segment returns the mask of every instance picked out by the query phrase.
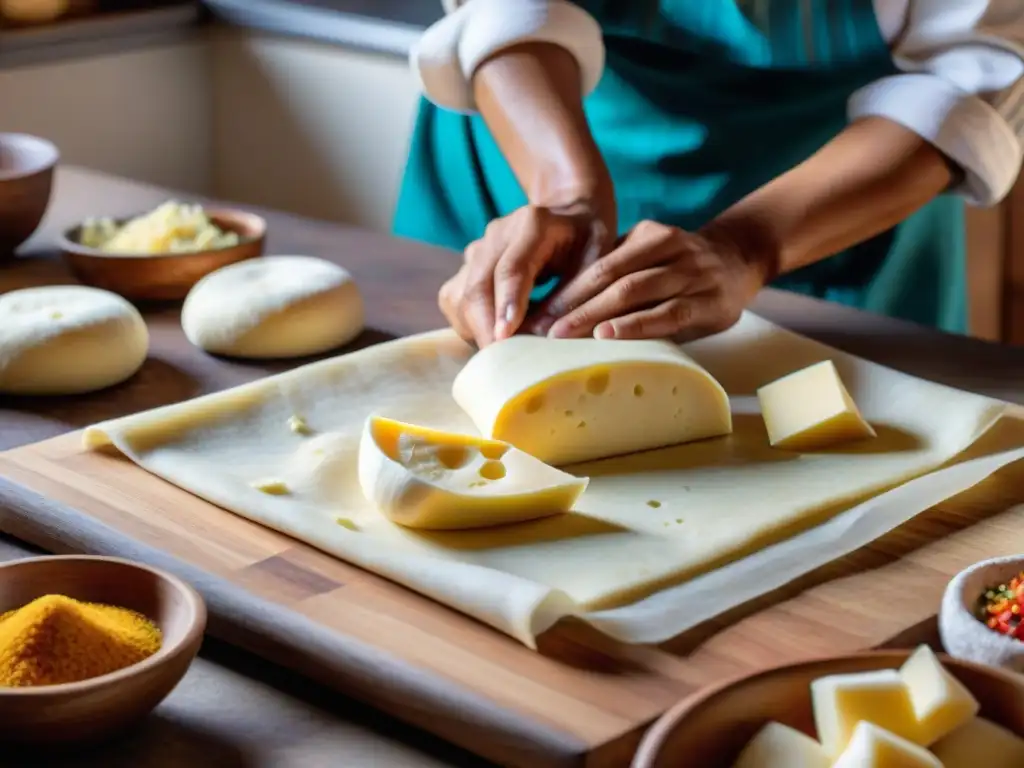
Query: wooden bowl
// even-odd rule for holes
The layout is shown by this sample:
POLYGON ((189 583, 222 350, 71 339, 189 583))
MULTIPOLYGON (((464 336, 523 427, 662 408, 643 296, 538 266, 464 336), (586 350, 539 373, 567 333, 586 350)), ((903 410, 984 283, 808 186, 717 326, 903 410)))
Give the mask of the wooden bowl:
MULTIPOLYGON (((826 675, 851 673, 899 667, 908 657, 909 651, 873 652, 806 662, 755 673, 700 692, 683 701, 661 717, 645 736, 632 763, 634 768, 666 768, 691 765, 703 768, 730 768, 742 750, 764 724, 774 720, 815 736, 811 706, 810 685, 813 680, 826 675)), ((1024 737, 1024 678, 1008 672, 940 655, 941 661, 981 702, 981 715, 1024 737)))
POLYGON ((117 558, 78 556, 45 556, 0 564, 0 612, 16 609, 46 594, 59 594, 85 601, 115 605, 138 611, 157 623, 163 634, 163 645, 154 655, 134 665, 109 674, 76 683, 22 688, 0 687, 0 740, 58 746, 103 739, 142 718, 161 702, 181 680, 200 647, 206 623, 206 610, 202 598, 193 588, 169 573, 117 558))
POLYGON ((0 133, 0 262, 12 257, 15 249, 28 239, 37 229, 49 205, 52 189, 54 170, 59 160, 59 152, 54 144, 44 139, 25 134, 9 133, 0 133))
MULTIPOLYGON (((84 284, 105 289, 133 300, 181 300, 202 277, 227 265, 262 255, 265 246, 266 222, 259 216, 243 211, 224 209, 205 209, 207 215, 220 229, 238 234, 241 241, 236 245, 190 253, 158 255, 133 254, 113 255, 82 245, 79 240, 82 223, 64 232, 59 243, 63 258, 77 279, 84 284)), ((135 217, 131 216, 115 220, 119 225, 135 217)))

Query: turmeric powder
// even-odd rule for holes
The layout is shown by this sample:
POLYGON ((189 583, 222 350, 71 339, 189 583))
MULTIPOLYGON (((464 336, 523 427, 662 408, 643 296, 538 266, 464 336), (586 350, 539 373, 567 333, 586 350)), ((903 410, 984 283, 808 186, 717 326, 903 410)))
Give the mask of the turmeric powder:
POLYGON ((0 687, 20 687, 71 683, 111 673, 143 660, 158 651, 163 640, 159 628, 142 615, 125 608, 79 601, 60 595, 45 595, 20 608, 0 615, 0 687))

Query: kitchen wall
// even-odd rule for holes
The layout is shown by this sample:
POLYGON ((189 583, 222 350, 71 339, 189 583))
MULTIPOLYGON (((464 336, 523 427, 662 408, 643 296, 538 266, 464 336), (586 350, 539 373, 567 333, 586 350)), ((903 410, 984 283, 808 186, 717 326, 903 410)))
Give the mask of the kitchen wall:
POLYGON ((211 191, 212 97, 209 70, 210 53, 205 40, 198 35, 191 41, 95 56, 57 60, 50 63, 0 68, 0 130, 34 133, 54 141, 61 149, 63 161, 190 191, 211 191))
POLYGON ((217 195, 235 200, 293 211, 301 214, 388 231, 417 98, 417 88, 404 57, 366 52, 335 45, 238 30, 220 30, 214 35, 212 50, 212 83, 215 96, 212 116, 213 184, 217 195))

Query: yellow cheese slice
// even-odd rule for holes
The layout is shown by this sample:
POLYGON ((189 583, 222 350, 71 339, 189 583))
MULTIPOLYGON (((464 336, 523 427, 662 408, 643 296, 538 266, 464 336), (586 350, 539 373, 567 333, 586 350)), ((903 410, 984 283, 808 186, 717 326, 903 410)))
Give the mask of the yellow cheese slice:
POLYGON ((814 451, 851 441, 875 436, 875 431, 862 416, 843 383, 832 361, 827 360, 788 375, 758 389, 757 393, 771 446, 796 451, 814 451))
POLYGON ((856 728, 848 746, 833 764, 833 768, 944 768, 943 764, 931 753, 919 745, 898 736, 870 722, 861 722, 856 728))
POLYGON ((453 397, 484 436, 508 442, 549 464, 562 465, 636 452, 731 433, 732 423, 727 393, 715 379, 671 342, 658 340, 551 339, 526 335, 512 337, 484 348, 470 359, 453 383, 453 397))
POLYGON ((548 465, 504 442, 450 433, 374 416, 367 420, 360 443, 358 465, 359 481, 364 494, 381 512, 395 523, 412 528, 444 530, 486 527, 525 521, 570 511, 588 484, 588 478, 578 478, 548 465))
POLYGON ((1024 740, 1005 728, 983 718, 975 718, 941 740, 932 747, 932 751, 945 768, 1021 768, 1024 764, 1024 740))
POLYGON ((899 673, 908 689, 918 726, 914 741, 924 746, 929 746, 970 720, 979 712, 980 705, 968 689, 947 671, 929 647, 922 645, 905 662, 899 673))
POLYGON ((790 727, 777 722, 770 722, 761 729, 742 751, 733 768, 830 768, 831 762, 820 744, 805 734, 790 727))
POLYGON ((828 676, 817 679, 811 683, 813 713, 819 739, 829 757, 836 758, 847 747, 859 722, 865 721, 879 725, 905 739, 913 739, 918 728, 908 689, 897 670, 889 670, 828 676))

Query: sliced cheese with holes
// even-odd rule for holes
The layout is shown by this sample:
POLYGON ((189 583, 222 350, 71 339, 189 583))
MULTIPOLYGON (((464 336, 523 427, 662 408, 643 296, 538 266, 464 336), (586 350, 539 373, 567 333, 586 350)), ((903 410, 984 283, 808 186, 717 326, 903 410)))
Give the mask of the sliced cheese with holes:
POLYGON ((728 434, 733 429, 728 397, 722 386, 674 343, 658 340, 552 339, 523 334, 487 346, 471 358, 453 382, 453 396, 484 436, 507 442, 549 464, 562 465, 620 455, 728 434))
POLYGON ((1024 740, 1007 729, 983 718, 974 718, 932 746, 932 751, 945 768, 1021 768, 1024 764, 1024 740))
POLYGON ((770 722, 761 729, 742 751, 733 768, 831 768, 831 761, 820 744, 805 734, 790 727, 777 722, 770 722))
POLYGON ((874 723, 905 739, 913 739, 918 728, 909 692, 898 671, 889 669, 870 672, 825 676, 811 682, 812 705, 818 737, 828 755, 834 759, 847 747, 858 724, 862 721, 874 723))
POLYGON ((374 416, 367 420, 360 444, 358 466, 359 481, 365 496, 386 516, 394 522, 410 528, 445 530, 487 527, 525 521, 570 511, 588 484, 588 478, 579 478, 550 466, 504 442, 450 433, 374 416))
POLYGON ((980 709, 979 703, 965 686, 946 670, 929 646, 921 645, 908 659, 898 672, 908 689, 918 726, 914 741, 925 746, 929 746, 975 717, 980 709))
POLYGON ((860 722, 854 731, 848 746, 835 762, 832 768, 944 768, 943 764, 934 755, 924 748, 870 722, 860 722))
POLYGON ((832 361, 827 360, 795 372, 758 389, 757 393, 770 443, 774 447, 797 451, 810 451, 824 449, 848 442, 876 436, 875 430, 863 417, 844 385, 832 361))

